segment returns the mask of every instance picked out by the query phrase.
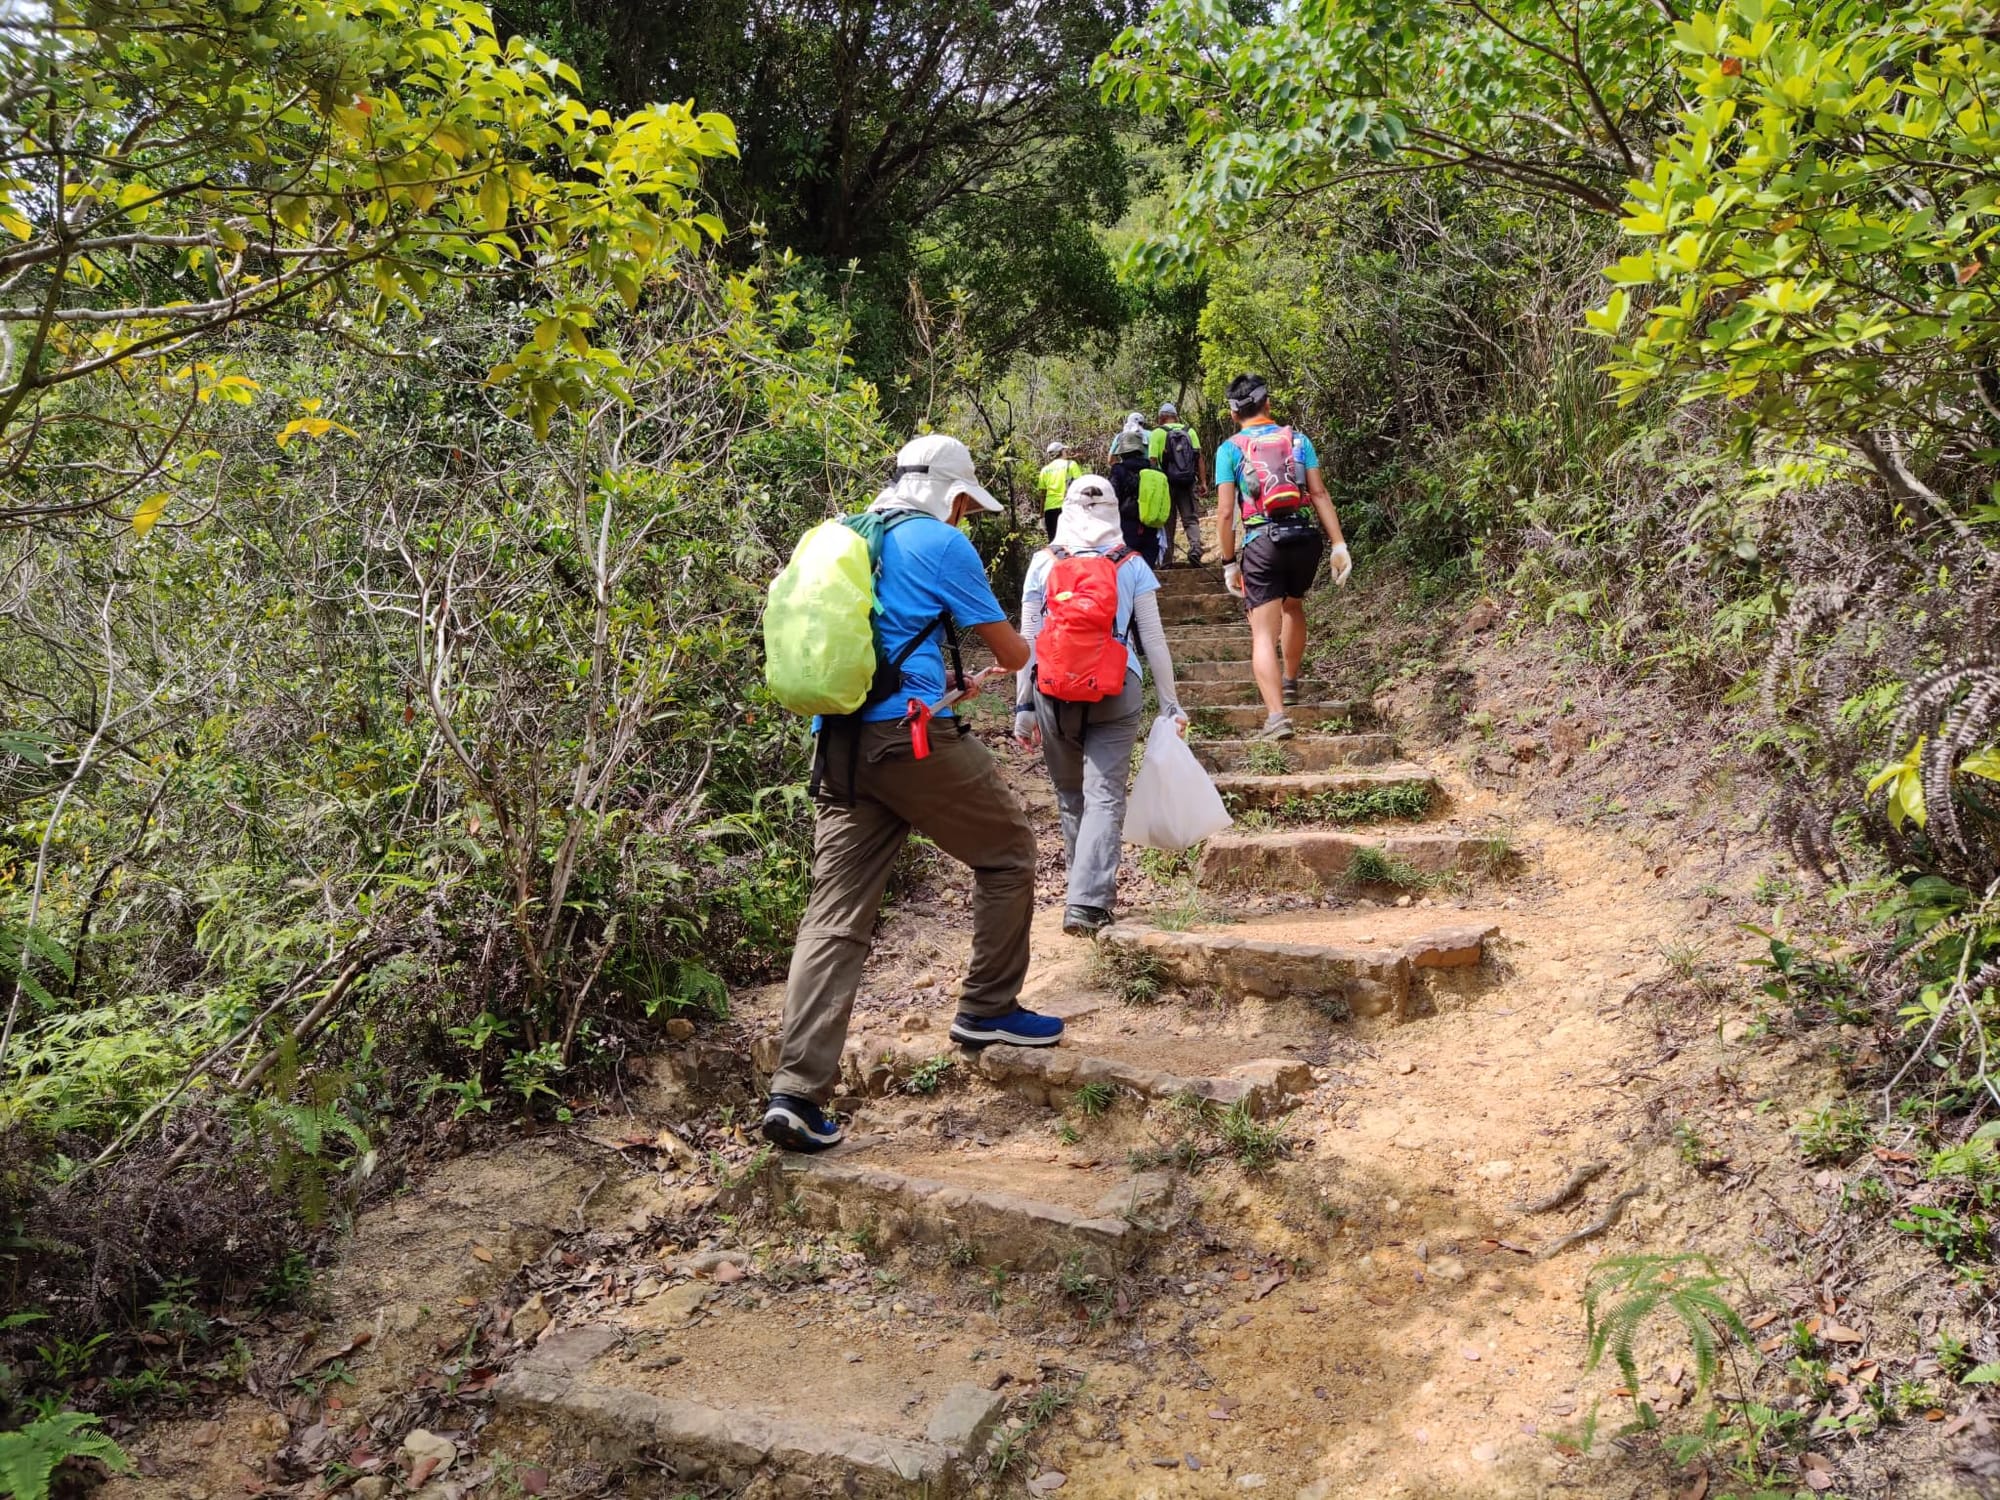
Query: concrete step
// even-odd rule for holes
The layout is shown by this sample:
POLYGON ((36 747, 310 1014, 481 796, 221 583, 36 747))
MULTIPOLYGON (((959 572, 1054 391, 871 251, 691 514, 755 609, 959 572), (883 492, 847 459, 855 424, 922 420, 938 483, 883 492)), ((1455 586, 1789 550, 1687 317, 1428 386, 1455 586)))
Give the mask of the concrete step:
POLYGON ((1205 740, 1192 743, 1197 757, 1212 774, 1247 771, 1251 764, 1276 764, 1269 759, 1273 751, 1283 756, 1284 774, 1319 772, 1347 766, 1376 765, 1392 760, 1398 751, 1395 737, 1384 732, 1346 735, 1299 735, 1290 741, 1253 748, 1250 742, 1239 740, 1205 740))
POLYGON ((1248 684, 1254 683, 1253 665, 1248 656, 1232 659, 1191 659, 1184 662, 1177 652, 1174 658, 1177 679, 1181 682, 1234 682, 1248 684))
MULTIPOLYGON (((1196 732, 1203 734, 1250 734, 1262 728, 1266 715, 1261 703, 1198 703, 1184 691, 1183 700, 1194 713, 1196 732)), ((1303 703, 1286 710, 1297 730, 1333 728, 1336 732, 1373 721, 1373 704, 1364 700, 1303 703)))
POLYGON ((1474 967, 1483 960, 1486 940, 1498 933, 1497 923, 1479 920, 1446 923, 1394 940, 1379 943, 1355 941, 1365 933, 1338 934, 1349 940, 1325 942, 1287 941, 1232 931, 1166 931, 1130 921, 1117 923, 1099 935, 1100 944, 1159 966, 1162 975, 1181 986, 1209 986, 1230 999, 1308 999, 1336 1018, 1408 1019, 1423 1010, 1419 970, 1474 967))
MULTIPOLYGON (((1184 565, 1154 570, 1160 583, 1162 599, 1214 595, 1227 595, 1221 565, 1205 561, 1203 567, 1197 568, 1184 565)), ((1177 532, 1176 543, 1176 556, 1182 555, 1183 546, 1177 532)))
POLYGON ((1247 625, 1240 622, 1226 625, 1186 625, 1166 628, 1166 633, 1171 655, 1178 671, 1182 664, 1204 661, 1238 661, 1247 664, 1251 656, 1251 640, 1247 625))
POLYGON ((1421 885, 1427 877, 1455 874, 1503 874, 1518 858, 1503 834, 1466 831, 1417 832, 1377 835, 1320 829, 1218 835, 1205 842, 1196 880, 1202 887, 1291 891, 1337 888, 1396 888, 1399 881, 1358 878, 1353 871, 1357 856, 1370 850, 1409 871, 1410 878, 1401 885, 1421 885))
POLYGON ((1244 624, 1245 612, 1241 601, 1225 592, 1214 594, 1203 593, 1162 597, 1159 604, 1162 622, 1169 626, 1196 624, 1244 624))
MULTIPOLYGON (((870 1359, 863 1337, 825 1327, 788 1328, 783 1353, 746 1354, 744 1320, 768 1317, 753 1307, 736 1310, 715 1299, 703 1308, 696 1299, 721 1294, 698 1282, 682 1284, 620 1310, 617 1324, 567 1328, 541 1340, 495 1387, 495 1419, 502 1433, 539 1427, 598 1460, 662 1466, 675 1478, 674 1494, 687 1484, 718 1485, 732 1495, 761 1478, 763 1494, 937 1498, 968 1493, 971 1466, 1004 1413, 1006 1395, 969 1382, 938 1388, 898 1374, 892 1358, 870 1359), (801 1400, 799 1381, 808 1374, 837 1384, 837 1399, 801 1400)), ((931 1370, 969 1370, 982 1342, 974 1333, 939 1328, 931 1370)))
POLYGON ((928 1243, 973 1256, 980 1263, 1040 1272, 1074 1264, 1101 1275, 1129 1266, 1150 1239, 1177 1221, 1172 1178, 1120 1168, 1080 1171, 1058 1159, 1047 1135, 1033 1131, 985 1144, 903 1135, 854 1136, 834 1150, 811 1156, 784 1156, 779 1164, 781 1197, 806 1225, 864 1232, 883 1249, 904 1242, 928 1243))
MULTIPOLYGON (((1051 1048, 988 1047, 974 1064, 983 1076, 1034 1103, 1060 1109, 1071 1106, 1084 1088, 1099 1084, 1149 1101, 1189 1095, 1226 1107, 1242 1104, 1255 1118, 1275 1113, 1312 1088, 1311 1066, 1300 1058, 1255 1056, 1233 1064, 1225 1060, 1231 1049, 1223 1039, 1201 1033, 1187 1039, 1167 1034, 1132 1040, 1080 1033, 1075 1026, 1063 1045, 1051 1048)), ((1164 1025, 1163 1015, 1153 1025, 1164 1025)))
POLYGON ((1233 811, 1252 808, 1268 810, 1291 822, 1343 822, 1394 819, 1415 820, 1429 815, 1440 794, 1436 782, 1426 767, 1409 763, 1392 763, 1363 769, 1275 774, 1236 771, 1215 776, 1213 782, 1233 811))

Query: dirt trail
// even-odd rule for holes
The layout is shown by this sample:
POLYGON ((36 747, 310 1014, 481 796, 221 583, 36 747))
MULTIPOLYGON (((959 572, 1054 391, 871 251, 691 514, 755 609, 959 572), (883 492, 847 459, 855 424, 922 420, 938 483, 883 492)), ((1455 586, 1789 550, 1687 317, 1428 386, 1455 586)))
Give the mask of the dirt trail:
MULTIPOLYGON (((1070 1494, 1111 1497, 1633 1497, 1698 1493, 1651 1447, 1562 1444, 1599 1407, 1607 1433, 1631 1412, 1611 1369, 1584 1374, 1582 1278, 1602 1254, 1704 1250, 1748 1274, 1762 1297, 1831 1223, 1786 1134, 1820 1067, 1804 1049, 1761 1046, 1701 981, 1750 953, 1705 886, 1642 843, 1552 821, 1420 754, 1327 684, 1325 724, 1278 761, 1222 735, 1204 751, 1246 777, 1365 765, 1432 792, 1424 819, 1336 825, 1337 806, 1266 798, 1232 836, 1258 859, 1212 847, 1193 871, 1163 879, 1129 869, 1132 910, 1095 946, 1060 934, 1060 850, 1039 765, 1002 748, 1043 826, 1046 851, 1029 1002, 1071 1017, 1070 1039, 1052 1054, 960 1053, 942 1035, 965 947, 963 879, 936 871, 885 918, 848 1051, 852 1144, 823 1158, 769 1162, 745 1133, 776 1030, 776 992, 740 994, 729 1031, 692 1037, 611 1109, 576 1130, 456 1163, 364 1222, 332 1285, 327 1315, 265 1379, 290 1416, 280 1443, 264 1403, 246 1399, 204 1434, 164 1430, 148 1453, 154 1476, 108 1493, 221 1497, 261 1481, 280 1494, 340 1449, 355 1495, 402 1494, 413 1463, 395 1448, 412 1425, 452 1436, 460 1451, 420 1494, 1070 1494), (1319 848, 1340 833, 1450 867, 1403 888, 1356 884, 1319 848), (334 1399, 284 1382, 365 1332, 334 1399), (1581 1191, 1547 1212, 1527 1210, 1581 1174, 1581 1191)), ((1248 640, 1215 573, 1167 574, 1174 635, 1214 669, 1215 707, 1249 717, 1248 640)), ((1642 1339, 1642 1394, 1671 1418, 1696 1396, 1685 1343, 1642 1339)))

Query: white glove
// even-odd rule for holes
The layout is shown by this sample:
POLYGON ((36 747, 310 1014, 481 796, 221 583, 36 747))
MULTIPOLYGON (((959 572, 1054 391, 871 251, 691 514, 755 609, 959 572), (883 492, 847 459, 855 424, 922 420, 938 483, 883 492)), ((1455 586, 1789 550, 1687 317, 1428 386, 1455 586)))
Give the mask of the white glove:
POLYGON ((1240 563, 1233 561, 1224 564, 1224 580, 1227 591, 1238 598, 1245 597, 1245 589, 1242 578, 1242 571, 1240 563))
POLYGON ((1185 739, 1189 726, 1189 718, 1187 714, 1178 704, 1167 706, 1162 709, 1161 717, 1170 719, 1175 723, 1177 731, 1181 737, 1185 739))
POLYGON ((1040 743, 1040 732, 1037 714, 1031 709, 1017 708, 1014 715, 1013 730, 1016 741, 1023 749, 1032 750, 1040 743))
POLYGON ((1336 544, 1329 553, 1331 565, 1333 583, 1337 586, 1345 586, 1352 572, 1353 564, 1350 552, 1346 544, 1342 542, 1336 544))

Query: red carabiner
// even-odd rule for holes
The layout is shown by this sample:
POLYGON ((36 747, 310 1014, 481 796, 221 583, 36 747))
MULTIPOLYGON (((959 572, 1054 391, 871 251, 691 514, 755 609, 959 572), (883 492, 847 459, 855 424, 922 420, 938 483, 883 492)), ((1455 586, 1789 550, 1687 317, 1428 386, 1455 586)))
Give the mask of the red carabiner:
POLYGON ((921 761, 930 755, 929 723, 932 714, 929 705, 917 698, 908 699, 906 721, 909 725, 914 758, 921 761))

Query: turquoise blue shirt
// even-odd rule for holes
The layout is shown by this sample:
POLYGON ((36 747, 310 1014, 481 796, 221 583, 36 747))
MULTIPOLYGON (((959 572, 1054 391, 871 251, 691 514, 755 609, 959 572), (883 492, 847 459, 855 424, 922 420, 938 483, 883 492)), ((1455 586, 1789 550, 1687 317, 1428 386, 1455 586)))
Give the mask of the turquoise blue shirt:
MULTIPOLYGON (((1241 449, 1232 441, 1224 441, 1217 450, 1213 464, 1216 484, 1240 484, 1242 457, 1241 449)), ((1320 466, 1313 443, 1305 434, 1293 428, 1293 456, 1301 471, 1317 470, 1320 466)), ((1242 433, 1253 435, 1277 430, 1281 423, 1263 422, 1241 429, 1242 433)))
MULTIPOLYGON (((1137 598, 1160 588, 1159 580, 1150 567, 1139 554, 1134 553, 1120 564, 1117 571, 1118 604, 1114 622, 1114 634, 1118 640, 1129 645, 1132 618, 1137 598)), ((1046 619, 1046 582, 1056 560, 1050 551, 1043 549, 1033 556, 1024 581, 1024 600, 1032 598, 1046 619)), ((1143 676, 1138 653, 1128 652, 1128 675, 1143 676)))
MULTIPOLYGON (((880 641, 891 659, 918 633, 947 611, 959 631, 1007 619, 992 590, 976 548, 960 530, 928 515, 897 526, 884 537, 881 571, 876 581, 880 641)), ((889 698, 861 713, 865 723, 905 718, 910 697, 932 704, 946 693, 943 630, 934 630, 903 664, 901 688, 889 698)))

